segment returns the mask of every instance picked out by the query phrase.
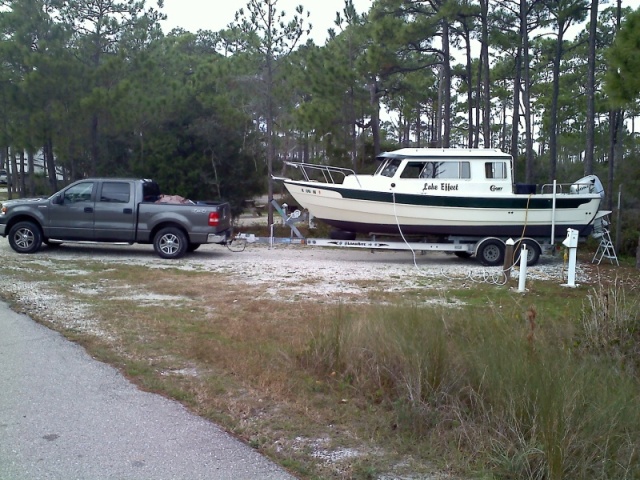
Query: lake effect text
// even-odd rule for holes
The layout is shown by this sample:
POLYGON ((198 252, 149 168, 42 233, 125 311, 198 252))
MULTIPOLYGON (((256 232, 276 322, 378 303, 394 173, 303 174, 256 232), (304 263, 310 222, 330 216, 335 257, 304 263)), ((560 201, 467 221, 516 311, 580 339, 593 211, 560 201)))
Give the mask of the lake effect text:
POLYGON ((447 192, 452 191, 459 191, 459 184, 442 183, 438 184, 439 183, 425 183, 423 188, 423 192, 431 191, 435 191, 439 190, 447 192))

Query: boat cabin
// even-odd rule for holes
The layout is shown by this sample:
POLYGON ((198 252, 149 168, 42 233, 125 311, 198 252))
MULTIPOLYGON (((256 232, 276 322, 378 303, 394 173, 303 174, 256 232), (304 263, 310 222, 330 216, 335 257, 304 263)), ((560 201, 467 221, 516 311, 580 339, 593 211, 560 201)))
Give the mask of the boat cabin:
POLYGON ((451 192, 464 193, 478 193, 483 192, 490 194, 535 193, 536 186, 525 186, 518 185, 514 188, 512 177, 512 156, 495 149, 457 149, 407 148, 381 154, 378 158, 381 162, 373 177, 395 179, 398 190, 404 190, 403 186, 412 190, 420 183, 422 189, 434 194, 451 192))

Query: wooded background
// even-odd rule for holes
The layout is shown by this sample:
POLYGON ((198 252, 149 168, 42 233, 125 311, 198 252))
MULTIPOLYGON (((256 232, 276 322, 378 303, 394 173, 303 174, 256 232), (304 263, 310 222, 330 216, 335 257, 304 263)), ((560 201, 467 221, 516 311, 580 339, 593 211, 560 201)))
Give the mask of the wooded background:
POLYGON ((325 46, 306 40, 310 24, 304 7, 283 13, 275 0, 249 0, 226 30, 191 33, 180 29, 165 33, 161 30, 162 2, 151 7, 143 0, 0 0, 0 163, 11 172, 10 197, 50 194, 69 181, 93 175, 154 177, 165 191, 195 199, 227 199, 239 213, 243 200, 281 188, 267 179, 282 172, 282 160, 331 163, 363 172, 373 169, 377 152, 408 146, 499 148, 515 156, 515 181, 530 183, 571 182, 586 174, 597 173, 606 188, 605 208, 614 210, 621 253, 635 252, 640 222, 640 168, 636 122, 640 115, 640 12, 622 8, 619 0, 608 3, 593 0, 375 0, 369 12, 359 12, 346 0, 325 46), (40 160, 45 173, 37 173, 40 160))

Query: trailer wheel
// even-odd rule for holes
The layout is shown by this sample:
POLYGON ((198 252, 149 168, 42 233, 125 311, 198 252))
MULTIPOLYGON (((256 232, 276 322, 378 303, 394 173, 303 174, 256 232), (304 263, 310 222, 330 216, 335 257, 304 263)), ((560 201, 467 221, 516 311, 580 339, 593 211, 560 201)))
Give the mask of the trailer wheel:
POLYGON ((183 231, 175 227, 166 227, 158 231, 154 238, 154 248, 156 252, 161 258, 168 259, 176 259, 184 256, 187 250, 188 244, 187 238, 183 231))
POLYGON ((527 265, 532 266, 536 265, 539 261, 541 254, 541 248, 539 244, 535 241, 530 239, 524 239, 516 243, 514 247, 514 255, 515 259, 514 264, 519 263, 522 245, 525 244, 527 247, 527 265))
POLYGON ((37 252, 42 243, 42 234, 38 225, 29 221, 24 221, 16 224, 9 230, 9 244, 16 253, 29 254, 37 252))
POLYGON ((480 262, 482 264, 486 266, 495 266, 502 265, 504 261, 505 245, 500 239, 490 238, 481 242, 477 249, 476 256, 480 262))

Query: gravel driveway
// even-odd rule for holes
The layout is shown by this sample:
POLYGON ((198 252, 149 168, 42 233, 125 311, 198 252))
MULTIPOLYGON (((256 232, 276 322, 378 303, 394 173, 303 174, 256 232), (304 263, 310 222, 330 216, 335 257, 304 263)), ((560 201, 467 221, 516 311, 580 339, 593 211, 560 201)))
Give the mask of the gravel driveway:
MULTIPOLYGON (((153 269, 179 269, 189 271, 214 272, 224 275, 235 283, 264 286, 265 294, 282 301, 296 302, 302 297, 327 303, 336 302, 368 302, 367 291, 361 287, 365 282, 375 282, 377 288, 392 292, 423 288, 444 289, 452 282, 471 287, 478 282, 502 283, 501 267, 484 267, 473 259, 461 259, 453 255, 439 252, 377 251, 362 249, 282 245, 272 246, 256 243, 246 245, 245 251, 235 252, 220 245, 204 245, 195 252, 179 260, 163 260, 156 256, 150 245, 93 245, 68 243, 56 248, 44 247, 35 255, 20 255, 12 251, 5 239, 0 239, 0 257, 6 270, 45 266, 71 278, 88 272, 77 271, 78 262, 89 260, 101 264, 104 269, 115 268, 123 264, 141 265, 153 269)), ((22 312, 40 315, 63 326, 91 333, 100 333, 82 304, 71 304, 49 287, 56 280, 44 278, 35 286, 32 282, 25 284, 8 276, 0 275, 0 288, 12 294, 24 308, 22 312)), ((566 268, 560 255, 542 257, 538 266, 528 268, 527 279, 542 279, 566 284, 566 268)), ((90 284, 79 283, 73 287, 84 294, 109 295, 116 297, 123 293, 109 291, 110 286, 94 282, 90 284)), ((177 299, 170 297, 152 297, 132 285, 126 296, 133 296, 141 302, 171 302, 177 299)), ((576 271, 576 282, 588 282, 588 269, 578 264, 576 271)), ((517 286, 517 271, 514 271, 511 285, 517 286)))

